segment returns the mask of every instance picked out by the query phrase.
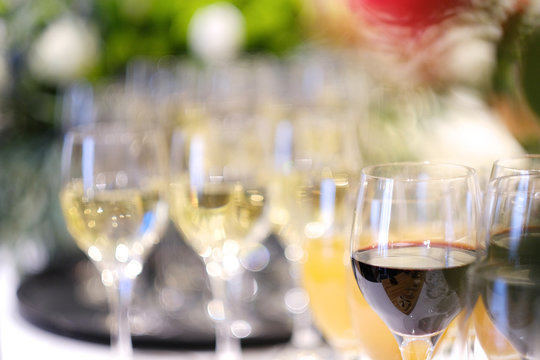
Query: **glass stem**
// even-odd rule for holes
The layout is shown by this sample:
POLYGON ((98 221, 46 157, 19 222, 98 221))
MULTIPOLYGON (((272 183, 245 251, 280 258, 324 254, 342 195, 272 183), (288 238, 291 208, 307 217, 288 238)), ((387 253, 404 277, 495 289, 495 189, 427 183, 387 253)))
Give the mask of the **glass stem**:
POLYGON ((133 358, 133 351, 130 326, 129 320, 133 286, 134 280, 120 275, 118 281, 114 285, 107 287, 107 290, 111 312, 111 349, 116 359, 127 360, 133 358))
POLYGON ((420 338, 414 337, 402 336, 394 334, 398 342, 401 354, 403 360, 431 360, 435 346, 435 345, 440 337, 440 334, 435 335, 430 337, 424 337, 420 338))
POLYGON ((297 261, 289 261, 289 270, 292 281, 292 288, 286 293, 285 300, 286 307, 292 317, 292 336, 291 341, 294 347, 301 349, 313 349, 320 345, 321 341, 320 335, 314 330, 311 315, 309 308, 309 296, 301 285, 301 264, 297 261))
POLYGON ((209 309, 209 313, 214 321, 216 341, 215 345, 216 357, 217 360, 242 360, 241 340, 232 334, 231 327, 234 320, 232 312, 230 293, 230 282, 219 276, 209 276, 212 294, 212 309, 209 309))

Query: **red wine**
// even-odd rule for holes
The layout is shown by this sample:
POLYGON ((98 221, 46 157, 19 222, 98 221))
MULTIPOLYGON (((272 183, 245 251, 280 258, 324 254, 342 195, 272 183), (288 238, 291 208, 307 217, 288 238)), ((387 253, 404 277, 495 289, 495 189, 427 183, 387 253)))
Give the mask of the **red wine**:
POLYGON ((386 249, 377 248, 354 252, 352 259, 352 264, 357 282, 366 300, 393 331, 401 335, 425 336, 435 334, 444 330, 464 306, 467 286, 465 274, 469 265, 475 261, 477 255, 474 251, 462 248, 439 245, 422 246, 406 244, 393 245, 386 249))
POLYGON ((507 264, 523 265, 536 264, 540 264, 540 227, 525 227, 523 228, 516 228, 507 230, 496 234, 491 237, 489 243, 487 261, 491 263, 500 262, 507 264))
POLYGON ((540 265, 526 265, 518 266, 511 264, 507 265, 486 263, 475 269, 475 286, 479 290, 481 298, 490 317, 497 328, 524 358, 538 358, 540 354, 540 344, 538 340, 540 336, 540 265))

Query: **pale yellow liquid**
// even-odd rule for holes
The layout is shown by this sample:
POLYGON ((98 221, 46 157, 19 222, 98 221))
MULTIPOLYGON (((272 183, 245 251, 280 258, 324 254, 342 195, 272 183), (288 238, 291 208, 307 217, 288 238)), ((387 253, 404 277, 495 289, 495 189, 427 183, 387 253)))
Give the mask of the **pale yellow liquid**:
POLYGON ((171 204, 171 218, 178 228, 185 235, 185 239, 200 256, 208 256, 212 249, 222 248, 226 241, 236 241, 240 246, 245 242, 251 240, 248 236, 258 222, 264 222, 263 218, 266 200, 264 192, 259 188, 247 188, 239 184, 209 183, 199 188, 191 186, 186 178, 181 178, 171 184, 170 200, 171 204))
POLYGON ((95 263, 110 264, 117 261, 126 262, 133 258, 141 259, 146 253, 148 249, 159 241, 159 236, 167 221, 166 203, 161 200, 160 191, 162 190, 157 183, 146 189, 131 188, 127 189, 99 190, 95 189, 85 190, 81 181, 74 181, 63 188, 60 195, 62 208, 68 230, 74 238, 78 247, 85 251, 95 263))
POLYGON ((333 199, 332 222, 337 222, 336 226, 342 227, 341 221, 348 218, 346 211, 347 194, 350 190, 350 176, 345 173, 332 173, 328 171, 318 176, 323 180, 312 181, 311 174, 296 172, 286 175, 279 175, 273 179, 271 187, 271 204, 269 217, 275 233, 279 235, 280 241, 284 247, 292 245, 301 247, 306 237, 316 236, 312 234, 306 234, 306 224, 318 222, 325 226, 320 204, 321 194, 321 181, 327 180, 332 181, 335 188, 335 198, 333 199))

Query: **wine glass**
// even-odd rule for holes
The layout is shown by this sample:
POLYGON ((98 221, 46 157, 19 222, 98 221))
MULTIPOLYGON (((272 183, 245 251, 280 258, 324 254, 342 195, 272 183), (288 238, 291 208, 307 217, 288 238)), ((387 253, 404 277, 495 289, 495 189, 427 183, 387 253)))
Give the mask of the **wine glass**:
POLYGON ((431 360, 435 345, 449 325, 464 309, 467 286, 465 274, 468 267, 477 260, 477 223, 479 219, 480 199, 476 172, 469 167, 451 164, 423 162, 406 162, 375 165, 363 169, 351 236, 351 257, 353 270, 359 288, 368 303, 389 327, 398 343, 403 359, 410 359, 416 356, 431 360))
POLYGON ((76 243, 100 272, 101 281, 106 288, 112 317, 111 332, 112 351, 120 358, 131 358, 132 348, 130 329, 130 307, 134 282, 142 270, 145 258, 151 248, 157 244, 168 222, 167 188, 166 184, 167 154, 163 134, 157 129, 152 130, 133 128, 117 123, 104 124, 97 123, 69 129, 65 135, 62 157, 62 186, 60 197, 63 214, 69 231, 76 243))
POLYGON ((515 171, 513 175, 500 176, 492 180, 487 194, 491 200, 486 205, 487 220, 485 226, 486 254, 480 263, 471 270, 473 290, 471 305, 475 305, 474 318, 475 331, 484 352, 492 358, 520 359, 535 359, 540 357, 540 347, 537 340, 540 335, 540 257, 538 253, 538 239, 540 235, 540 174, 523 171, 515 171))
POLYGON ((266 213, 267 204, 265 168, 265 151, 263 139, 258 132, 258 121, 226 108, 225 113, 212 111, 207 120, 202 119, 197 125, 176 130, 173 135, 171 145, 171 181, 170 186, 171 218, 188 243, 204 261, 213 299, 207 306, 207 312, 215 324, 216 336, 216 359, 242 359, 241 338, 250 334, 250 323, 237 317, 234 282, 242 273, 241 261, 266 237, 269 230, 266 213))
MULTIPOLYGON (((479 353, 483 353, 490 358, 511 360, 512 359, 519 359, 519 355, 501 332, 497 330, 485 308, 483 302, 477 300, 473 308, 471 329, 474 330, 474 336, 480 346, 474 346, 473 339, 469 340, 472 351, 479 353)), ((487 247, 489 236, 484 232, 488 231, 488 224, 490 216, 490 212, 494 207, 496 191, 492 191, 496 179, 504 176, 534 173, 540 172, 540 155, 536 154, 524 154, 524 155, 496 160, 492 165, 486 189, 484 193, 484 222, 481 230, 482 232, 481 238, 485 240, 480 246, 487 247)))

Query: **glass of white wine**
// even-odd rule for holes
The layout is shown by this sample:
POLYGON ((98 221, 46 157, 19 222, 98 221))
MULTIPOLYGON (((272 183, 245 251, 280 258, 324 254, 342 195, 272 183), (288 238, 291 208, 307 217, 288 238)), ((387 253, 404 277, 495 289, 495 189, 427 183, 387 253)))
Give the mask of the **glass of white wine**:
POLYGON ((132 357, 132 348, 129 314, 134 282, 142 270, 145 257, 153 246, 157 244, 168 222, 167 186, 166 181, 168 155, 163 134, 158 130, 131 129, 123 125, 94 124, 70 129, 65 135, 62 158, 62 187, 60 195, 62 209, 68 229, 79 248, 83 250, 101 274, 101 282, 106 286, 111 314, 111 344, 113 352, 118 358, 127 359, 132 357))
POLYGON ((171 179, 170 183, 171 217, 187 243, 197 252, 204 262, 213 299, 207 304, 207 313, 214 323, 216 339, 215 347, 217 359, 242 359, 241 339, 251 333, 251 324, 237 316, 234 287, 235 281, 243 274, 242 259, 266 237, 268 232, 266 182, 264 174, 266 154, 262 139, 257 132, 257 122, 242 116, 236 117, 214 112, 210 118, 188 128, 177 129, 173 134, 171 145, 171 179))

